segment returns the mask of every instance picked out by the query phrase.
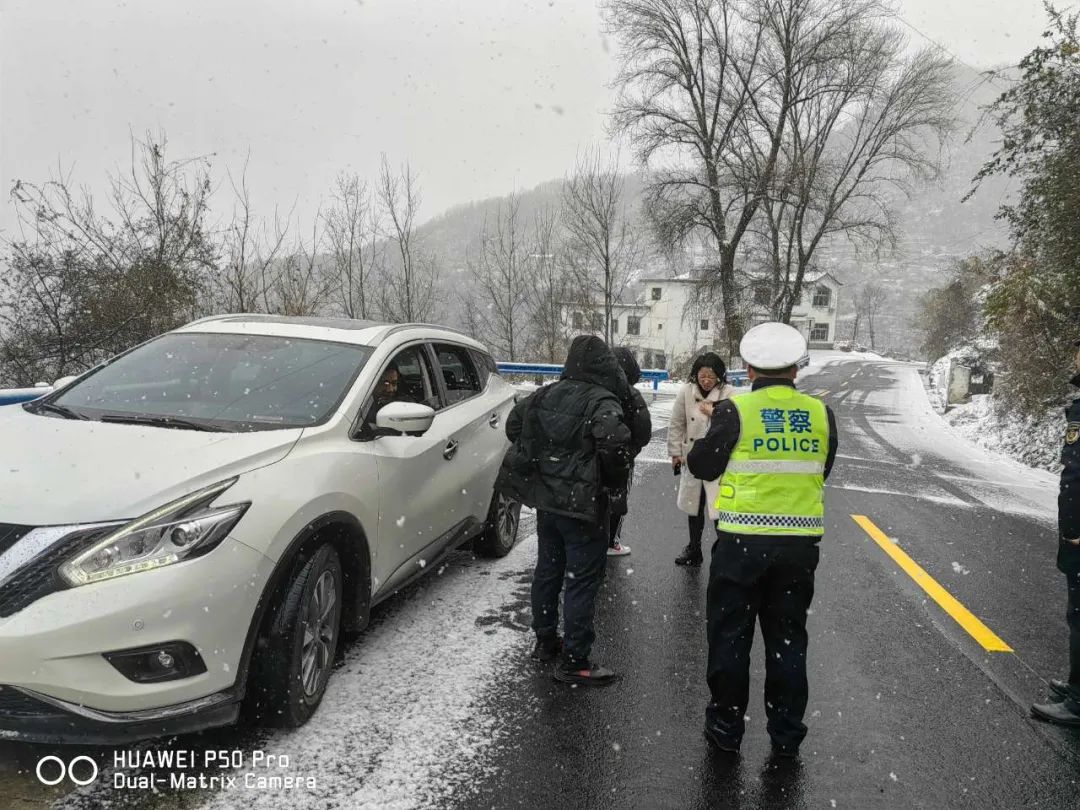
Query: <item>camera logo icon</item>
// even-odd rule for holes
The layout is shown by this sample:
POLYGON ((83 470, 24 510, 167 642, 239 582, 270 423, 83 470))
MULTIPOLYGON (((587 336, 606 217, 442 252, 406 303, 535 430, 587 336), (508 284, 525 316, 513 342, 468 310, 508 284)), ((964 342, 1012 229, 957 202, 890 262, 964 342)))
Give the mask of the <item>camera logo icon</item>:
POLYGON ((46 755, 39 760, 36 767, 36 776, 43 785, 54 786, 59 784, 68 779, 77 786, 88 786, 97 780, 99 773, 99 768, 97 764, 91 757, 84 755, 77 756, 67 762, 55 755, 46 755))

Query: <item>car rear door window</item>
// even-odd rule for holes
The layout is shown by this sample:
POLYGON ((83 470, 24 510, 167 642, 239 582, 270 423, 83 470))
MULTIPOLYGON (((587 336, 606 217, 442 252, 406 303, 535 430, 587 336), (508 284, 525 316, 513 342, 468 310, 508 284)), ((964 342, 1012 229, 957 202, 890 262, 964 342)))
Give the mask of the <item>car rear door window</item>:
POLYGON ((499 374, 497 365, 491 356, 485 352, 473 349, 471 352, 480 375, 480 380, 482 387, 486 388, 489 376, 499 374))
POLYGON ((439 366, 438 372, 443 380, 446 393, 447 405, 452 405, 470 398, 480 393, 483 389, 479 375, 469 349, 449 344, 433 344, 439 366))

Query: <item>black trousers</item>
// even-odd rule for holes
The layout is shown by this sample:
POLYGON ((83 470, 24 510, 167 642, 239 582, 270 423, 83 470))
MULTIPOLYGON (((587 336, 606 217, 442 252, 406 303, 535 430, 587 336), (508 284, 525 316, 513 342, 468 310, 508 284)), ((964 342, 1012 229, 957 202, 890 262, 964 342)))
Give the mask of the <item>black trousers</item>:
POLYGON ((688 516, 688 522, 690 545, 700 547, 705 524, 707 509, 707 493, 702 485, 699 495, 699 508, 697 514, 688 516))
POLYGON ((756 621, 760 621, 766 652, 765 704, 769 733, 775 746, 796 750, 808 731, 803 721, 808 698, 806 667, 807 646, 806 615, 814 594, 814 575, 819 559, 819 546, 811 538, 739 536, 718 532, 711 559, 707 601, 708 662, 707 677, 712 699, 706 711, 706 725, 720 737, 737 747, 744 733, 744 719, 749 697, 750 656, 756 621))
POLYGON ((1080 570, 1075 570, 1066 574, 1068 586, 1067 619, 1069 630, 1070 662, 1069 682, 1071 689, 1071 700, 1076 704, 1076 708, 1080 710, 1080 570))
MULTIPOLYGON (((618 514, 611 514, 609 517, 609 548, 613 548, 619 540, 621 533, 622 524, 626 516, 625 512, 618 514)), ((627 486, 627 501, 628 499, 629 491, 633 484, 633 476, 634 470, 632 465, 628 475, 627 486)))
POLYGON ((556 635, 558 629, 560 592, 563 604, 564 646, 563 661, 570 666, 587 664, 595 636, 593 620, 596 596, 602 583, 606 568, 608 541, 607 525, 598 525, 538 510, 537 518, 538 552, 531 592, 533 619, 532 626, 538 636, 556 635))

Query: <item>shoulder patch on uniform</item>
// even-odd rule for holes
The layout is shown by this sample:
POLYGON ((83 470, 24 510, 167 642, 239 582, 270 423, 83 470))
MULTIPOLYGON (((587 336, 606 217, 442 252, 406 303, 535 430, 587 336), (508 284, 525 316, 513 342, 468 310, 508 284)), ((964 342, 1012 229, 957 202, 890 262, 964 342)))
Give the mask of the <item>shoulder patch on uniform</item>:
POLYGON ((1068 423, 1065 438, 1065 443, 1068 445, 1074 445, 1080 438, 1080 422, 1071 422, 1073 423, 1068 423))

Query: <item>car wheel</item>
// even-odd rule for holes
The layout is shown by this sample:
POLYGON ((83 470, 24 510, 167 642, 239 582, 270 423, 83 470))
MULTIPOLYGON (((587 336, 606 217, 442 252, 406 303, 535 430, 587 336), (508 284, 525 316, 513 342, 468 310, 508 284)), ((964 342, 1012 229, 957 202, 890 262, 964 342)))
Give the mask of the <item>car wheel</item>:
POLYGON ((496 491, 492 499, 483 534, 475 541, 474 548, 479 555, 487 557, 504 557, 511 551, 516 542, 520 519, 521 504, 496 491))
POLYGON ((279 609, 272 621, 263 651, 263 665, 256 669, 257 688, 261 696, 262 720, 268 724, 295 728, 304 724, 316 710, 325 692, 336 655, 340 632, 343 589, 343 572, 337 552, 330 544, 324 544, 298 565, 285 586, 279 609))

